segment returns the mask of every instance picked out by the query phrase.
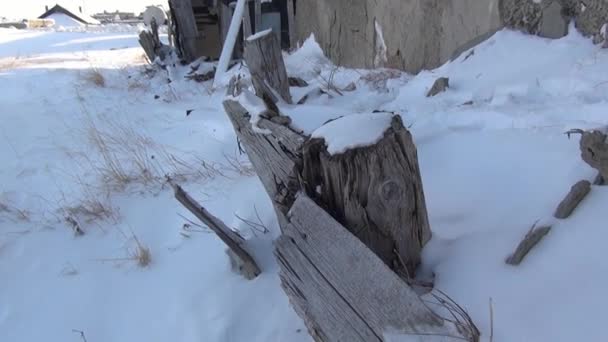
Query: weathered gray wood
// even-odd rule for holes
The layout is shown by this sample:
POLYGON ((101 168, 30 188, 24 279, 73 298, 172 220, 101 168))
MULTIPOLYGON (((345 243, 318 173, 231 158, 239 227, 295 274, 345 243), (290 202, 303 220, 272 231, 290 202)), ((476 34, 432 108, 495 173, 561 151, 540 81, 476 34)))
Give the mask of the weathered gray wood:
POLYGON ((231 8, 222 1, 218 1, 219 11, 220 30, 222 45, 223 45, 226 39, 230 25, 232 17, 233 12, 231 8))
POLYGON ((230 257, 232 266, 247 279, 253 279, 258 276, 261 272, 255 261, 245 249, 245 240, 239 235, 227 226, 218 218, 214 216, 192 198, 178 185, 172 184, 174 191, 175 198, 194 215, 205 224, 228 246, 229 250, 228 254, 230 257))
POLYGON ((182 59, 187 62, 191 62, 197 58, 196 47, 196 41, 198 37, 198 29, 196 25, 196 20, 193 13, 191 0, 169 0, 169 4, 172 14, 174 21, 174 25, 176 29, 174 33, 176 46, 182 59))
POLYGON ((296 29, 295 16, 294 5, 293 0, 287 0, 287 15, 288 23, 289 41, 289 45, 291 49, 295 49, 297 46, 297 34, 296 29))
POLYGON ((395 271, 408 278, 413 277, 420 260, 421 250, 431 237, 422 182, 418 165, 417 152, 410 133, 403 125, 401 117, 395 114, 391 124, 380 141, 372 146, 349 150, 342 154, 332 155, 328 154, 324 139, 312 139, 306 142, 302 150, 303 160, 302 180, 307 194, 317 200, 342 224, 346 227, 395 271))
POLYGON ((278 124, 263 118, 258 123, 258 127, 263 130, 268 130, 271 134, 261 134, 254 131, 250 123, 251 114, 235 100, 225 100, 224 107, 241 143, 267 192, 273 201, 278 210, 286 213, 293 200, 287 198, 291 192, 287 190, 296 180, 296 164, 299 160, 297 154, 305 140, 305 137, 286 126, 278 124))
POLYGON ((279 41, 275 35, 270 32, 267 34, 260 34, 251 37, 245 41, 244 57, 251 74, 253 84, 257 95, 261 98, 264 96, 271 98, 276 97, 270 89, 276 91, 284 101, 290 104, 293 102, 290 94, 288 78, 279 41))
MULTIPOLYGON (((285 125, 278 124, 269 119, 261 118, 254 131, 251 122, 251 115, 235 100, 229 99, 224 102, 224 107, 233 125, 241 145, 247 153, 261 181, 272 200, 283 235, 277 241, 275 254, 279 261, 282 285, 296 311, 304 320, 312 337, 317 341, 385 341, 384 333, 399 331, 410 338, 422 341, 477 340, 478 334, 467 334, 461 332, 459 336, 445 336, 458 333, 451 322, 437 316, 421 302, 412 289, 374 253, 329 214, 302 192, 307 181, 301 172, 303 165, 302 149, 307 137, 285 125)), ((391 182, 382 193, 385 202, 380 205, 392 204, 400 192, 391 182)), ((418 163, 411 149, 397 154, 408 161, 418 163)), ((408 165, 406 173, 415 171, 419 166, 408 165)), ((402 132, 388 139, 403 139, 402 132)), ((424 201, 424 197, 407 202, 418 204, 418 200, 424 201)), ((422 235, 419 239, 429 238, 422 235)))
POLYGON ((251 23, 250 8, 248 4, 246 4, 245 13, 244 11, 243 20, 243 38, 246 39, 250 36, 251 36, 252 32, 251 23))
POLYGON ((586 196, 590 192, 591 188, 591 183, 586 180, 581 180, 571 187, 570 191, 565 198, 561 201, 554 214, 554 218, 563 219, 569 217, 579 204, 586 196))
POLYGON ((446 91, 449 87, 449 78, 443 77, 441 77, 436 80, 431 88, 428 92, 426 96, 431 97, 435 96, 440 93, 446 91))
POLYGON ((246 39, 252 35, 251 22, 249 10, 247 5, 243 18, 243 39, 246 39))
POLYGON ((153 35, 150 31, 144 30, 142 30, 139 35, 139 42, 143 49, 150 63, 154 62, 154 61, 156 57, 155 48, 155 44, 153 35))
POLYGON ((157 56, 163 62, 171 51, 171 49, 160 41, 158 30, 158 25, 154 19, 152 19, 150 30, 144 30, 140 32, 139 37, 139 42, 145 52, 148 59, 151 63, 155 61, 157 56))
POLYGON ((543 226, 537 228, 535 223, 527 233, 517 247, 515 251, 512 255, 507 258, 505 262, 510 265, 519 265, 534 246, 535 246, 540 242, 542 238, 550 232, 552 226, 543 226))
POLYGON ((262 31, 261 28, 261 0, 254 0, 254 20, 255 28, 254 26, 255 33, 262 31))
POLYGON ((581 133, 580 147, 582 159, 593 168, 597 169, 604 179, 608 179, 608 144, 606 141, 607 135, 601 131, 596 130, 592 131, 578 131, 574 132, 572 131, 569 133, 581 133))
POLYGON ((440 317, 436 316, 420 299, 415 292, 394 273, 362 243, 304 194, 299 194, 288 214, 289 221, 283 235, 278 241, 275 253, 281 265, 280 275, 283 286, 294 302, 294 306, 305 312, 306 323, 316 341, 385 341, 384 334, 390 332, 413 336, 424 336, 424 341, 449 340, 462 340, 462 336, 447 337, 452 333, 440 317))

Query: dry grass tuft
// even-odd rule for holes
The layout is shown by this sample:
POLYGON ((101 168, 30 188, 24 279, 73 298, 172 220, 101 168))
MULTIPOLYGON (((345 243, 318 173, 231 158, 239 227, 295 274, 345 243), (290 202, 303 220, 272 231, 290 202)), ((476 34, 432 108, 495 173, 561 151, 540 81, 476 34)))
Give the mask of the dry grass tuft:
POLYGON ((98 68, 92 68, 84 74, 84 79, 88 82, 98 87, 105 87, 106 83, 105 77, 104 76, 98 68))

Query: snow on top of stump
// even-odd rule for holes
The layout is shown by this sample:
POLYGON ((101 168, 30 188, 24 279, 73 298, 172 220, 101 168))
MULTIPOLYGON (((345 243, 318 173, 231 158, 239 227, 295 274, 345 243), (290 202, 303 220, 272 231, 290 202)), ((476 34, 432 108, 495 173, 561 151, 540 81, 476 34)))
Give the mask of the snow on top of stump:
POLYGON ((272 31, 272 29, 270 28, 256 33, 252 35, 247 38, 248 41, 252 41, 256 39, 260 38, 271 33, 272 31))
POLYGON ((384 133, 390 125, 394 114, 390 113, 366 113, 364 114, 355 114, 342 117, 332 121, 316 129, 312 134, 312 138, 323 138, 327 147, 327 151, 332 155, 343 153, 350 149, 374 145, 383 137, 384 133))

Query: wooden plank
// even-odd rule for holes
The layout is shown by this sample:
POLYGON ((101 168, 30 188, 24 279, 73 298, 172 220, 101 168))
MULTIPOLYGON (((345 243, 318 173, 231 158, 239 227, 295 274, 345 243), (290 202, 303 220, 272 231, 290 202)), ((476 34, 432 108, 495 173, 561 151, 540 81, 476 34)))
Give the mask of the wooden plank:
POLYGON ((554 217, 560 219, 564 219, 569 217, 579 204, 587 195, 591 189, 591 183, 586 180, 581 180, 571 187, 570 191, 565 198, 561 201, 554 214, 554 217))
POLYGON ((171 184, 174 190, 175 198, 200 220, 208 226, 229 248, 232 253, 228 254, 239 269, 239 272, 248 279, 253 279, 258 276, 261 272, 255 261, 245 249, 245 240, 239 235, 227 226, 221 220, 210 213, 185 192, 179 185, 171 184))
POLYGON ((424 341, 434 341, 432 335, 445 340, 450 334, 449 327, 424 304, 413 290, 393 272, 361 242, 304 194, 300 193, 288 214, 289 222, 283 235, 277 242, 276 253, 282 266, 280 275, 285 287, 297 296, 294 300, 298 302, 296 306, 306 313, 308 327, 313 329, 319 337, 318 341, 385 341, 385 333, 392 332, 398 334, 416 336, 426 336, 424 341))
POLYGON ((289 45, 291 49, 295 49, 297 46, 297 39, 295 17, 295 13, 293 0, 287 0, 287 15, 288 23, 289 41, 289 45))
POLYGON ((177 29, 175 33, 176 41, 176 45, 179 45, 182 57, 186 62, 190 62, 198 58, 196 50, 196 41, 199 36, 195 18, 193 13, 191 0, 169 0, 171 10, 174 12, 173 15, 176 21, 175 25, 177 29))
POLYGON ((252 34, 251 22, 251 18, 249 4, 247 3, 245 7, 245 11, 243 17, 243 38, 246 39, 252 34))
POLYGON ((262 31, 261 26, 261 0, 254 0, 254 21, 255 19, 254 26, 255 24, 254 31, 256 33, 262 31))
POLYGON ((233 12, 231 8, 222 1, 218 1, 219 10, 220 30, 222 45, 225 41, 228 33, 233 12))
POLYGON ((268 86, 278 93, 285 102, 291 105, 292 101, 289 86, 289 82, 285 66, 279 41, 275 34, 272 34, 272 30, 267 30, 249 38, 245 42, 245 51, 244 56, 251 75, 253 84, 257 94, 261 99, 265 95, 269 98, 273 98, 273 94, 267 90, 268 86))

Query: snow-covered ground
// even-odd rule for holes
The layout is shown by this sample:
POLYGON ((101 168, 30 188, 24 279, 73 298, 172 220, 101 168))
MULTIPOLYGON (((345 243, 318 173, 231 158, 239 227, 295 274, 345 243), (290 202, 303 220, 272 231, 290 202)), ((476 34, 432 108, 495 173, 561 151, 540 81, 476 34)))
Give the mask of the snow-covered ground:
MULTIPOLYGON (((240 155, 235 135, 221 105, 225 90, 211 91, 211 82, 199 83, 183 79, 184 68, 170 69, 171 84, 167 72, 147 69, 135 32, 65 32, 0 30, 0 161, 0 333, 0 341, 82 341, 81 331, 89 341, 310 341, 302 322, 294 313, 280 287, 271 245, 278 232, 270 203, 244 155, 240 155), (250 282, 231 272, 222 242, 204 229, 173 198, 164 175, 172 176, 216 215, 252 239, 264 273, 250 282), (85 234, 77 237, 67 217, 76 220, 85 234), (240 218, 267 226, 269 233, 245 224, 240 218)), ((571 128, 592 128, 608 124, 608 53, 575 33, 554 42, 503 30, 477 48, 438 69, 411 76, 387 70, 363 71, 332 67, 312 40, 286 59, 288 73, 311 82, 310 88, 291 88, 296 100, 319 84, 344 88, 354 81, 355 91, 342 91, 343 96, 312 93, 305 105, 281 105, 297 127, 311 133, 328 119, 380 109, 399 112, 417 144, 433 238, 425 250, 422 272, 435 272, 435 284, 467 310, 488 341, 492 298, 494 341, 606 341, 603 308, 607 305, 608 263, 605 250, 608 190, 596 186, 570 219, 554 222, 552 231, 518 268, 503 263, 535 220, 550 221, 554 208, 576 180, 593 178, 594 172, 580 160, 577 138, 568 139, 563 132, 571 128), (449 76, 451 89, 433 98, 424 97, 435 78, 449 76)), ((247 72, 238 64, 228 73, 247 72)))

